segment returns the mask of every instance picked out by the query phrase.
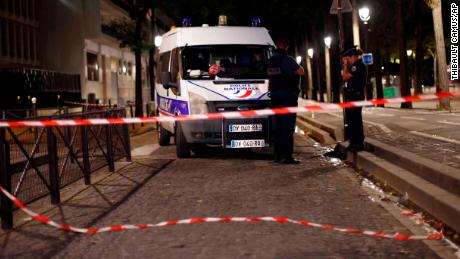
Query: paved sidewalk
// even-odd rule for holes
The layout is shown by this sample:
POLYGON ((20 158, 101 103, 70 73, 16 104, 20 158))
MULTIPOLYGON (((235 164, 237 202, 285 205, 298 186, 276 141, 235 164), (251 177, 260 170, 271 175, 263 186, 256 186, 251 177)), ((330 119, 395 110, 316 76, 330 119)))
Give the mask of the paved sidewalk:
MULTIPOLYGON (((120 166, 119 170, 67 199, 59 206, 46 211, 45 215, 59 222, 82 227, 96 227, 132 223, 155 223, 165 220, 213 216, 283 216, 295 219, 305 219, 319 223, 364 229, 406 233, 411 233, 376 202, 371 201, 351 169, 335 161, 330 161, 318 155, 324 151, 306 138, 296 136, 296 156, 303 160, 302 165, 275 165, 267 154, 242 153, 229 157, 224 153, 214 152, 206 157, 175 160, 174 146, 157 149, 151 156, 137 159, 133 163, 120 166)), ((10 258, 126 258, 130 257, 181 258, 320 258, 438 258, 422 241, 409 241, 405 242, 339 233, 278 223, 216 223, 172 226, 158 229, 136 230, 90 235, 82 235, 62 232, 30 220, 12 231, 0 235, 0 256, 10 258)), ((428 241, 435 245, 440 241, 428 241)))
MULTIPOLYGON (((425 158, 433 160, 455 168, 460 169, 460 142, 454 139, 450 140, 452 142, 438 140, 434 138, 444 131, 453 136, 458 134, 450 129, 437 128, 430 130, 423 130, 423 134, 434 136, 435 137, 428 137, 411 133, 412 130, 418 130, 416 127, 411 130, 407 129, 393 130, 388 130, 388 127, 382 128, 382 124, 378 124, 366 121, 365 117, 364 129, 366 137, 375 139, 391 146, 402 149, 425 158)), ((308 117, 313 119, 330 125, 336 128, 343 128, 343 119, 340 112, 316 112, 314 113, 308 113, 308 117)), ((299 105, 312 105, 314 102, 307 100, 300 100, 299 105)), ((416 116, 416 109, 410 110, 404 109, 405 112, 413 112, 416 116)), ((398 128, 395 124, 391 123, 391 127, 398 128)), ((460 112, 460 101, 458 108, 460 112)))

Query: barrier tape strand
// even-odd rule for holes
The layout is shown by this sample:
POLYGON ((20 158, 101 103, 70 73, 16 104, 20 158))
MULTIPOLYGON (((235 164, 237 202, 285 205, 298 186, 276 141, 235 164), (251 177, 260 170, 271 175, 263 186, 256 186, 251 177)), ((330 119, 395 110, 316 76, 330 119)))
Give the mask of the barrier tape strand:
POLYGON ((294 113, 300 113, 312 111, 327 110, 337 110, 345 108, 351 108, 378 105, 394 103, 412 102, 447 98, 451 97, 460 96, 460 93, 446 92, 448 93, 439 93, 426 95, 402 97, 385 99, 377 99, 365 101, 358 101, 333 104, 323 104, 300 107, 291 107, 243 111, 219 112, 205 114, 183 115, 173 116, 151 117, 123 118, 88 119, 81 119, 73 120, 67 119, 45 120, 2 121, 0 123, 0 128, 15 127, 41 127, 64 126, 82 126, 97 125, 120 124, 131 124, 148 123, 197 120, 222 119, 233 119, 247 117, 267 116, 294 113))
POLYGON ((139 224, 117 225, 105 227, 87 228, 80 228, 64 224, 60 224, 44 216, 34 212, 25 207, 25 205, 10 193, 0 186, 0 191, 14 203, 17 207, 36 220, 46 225, 65 231, 87 234, 93 234, 107 232, 130 230, 140 230, 149 228, 153 228, 185 224, 213 223, 236 222, 270 222, 287 223, 333 231, 344 233, 359 234, 372 237, 392 239, 401 241, 412 240, 436 240, 444 238, 442 233, 437 233, 423 236, 419 235, 410 235, 397 233, 392 234, 367 230, 362 230, 351 228, 340 228, 335 226, 315 223, 305 220, 295 220, 283 217, 273 217, 269 216, 265 217, 215 217, 195 218, 176 220, 165 221, 154 224, 139 224))
POLYGON ((107 104, 94 104, 86 103, 76 102, 68 101, 64 101, 64 103, 69 104, 77 105, 81 106, 96 107, 112 107, 115 105, 107 104))
POLYGON ((445 93, 439 93, 426 95, 402 97, 385 99, 377 99, 365 101, 357 101, 351 102, 322 104, 300 107, 291 107, 243 111, 219 112, 204 114, 170 116, 152 117, 122 118, 88 119, 81 119, 73 120, 67 119, 45 120, 2 121, 0 121, 0 128, 15 127, 41 127, 64 126, 84 126, 97 125, 120 124, 130 124, 151 123, 162 122, 185 121, 199 120, 220 119, 232 119, 248 117, 267 116, 294 113, 299 113, 323 110, 337 110, 345 108, 349 108, 369 106, 395 103, 412 102, 447 98, 451 97, 460 96, 460 93, 449 92, 445 93))

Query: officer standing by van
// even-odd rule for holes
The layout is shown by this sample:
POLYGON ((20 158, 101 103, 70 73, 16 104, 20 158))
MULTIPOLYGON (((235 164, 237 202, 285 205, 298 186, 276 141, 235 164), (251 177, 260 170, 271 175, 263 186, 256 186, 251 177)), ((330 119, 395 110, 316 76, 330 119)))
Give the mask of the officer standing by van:
MULTIPOLYGON (((353 46, 353 47, 346 49, 341 53, 342 57, 343 67, 342 76, 345 83, 344 88, 344 101, 347 102, 364 100, 364 93, 367 80, 367 69, 362 61, 361 56, 364 52, 362 50, 357 48, 357 46, 353 46)), ((364 149, 364 135, 362 115, 362 107, 357 107, 353 108, 345 108, 345 125, 349 139, 349 143, 348 150, 355 151, 359 151, 364 149)))
MULTIPOLYGON (((268 73, 270 81, 269 84, 269 91, 273 108, 292 107, 298 105, 297 101, 300 90, 299 83, 300 76, 304 75, 304 69, 296 63, 294 59, 287 54, 289 43, 286 39, 279 39, 276 44, 276 49, 274 54, 269 61, 268 73)), ((283 115, 275 115, 274 157, 274 162, 288 164, 298 164, 301 162, 293 157, 294 134, 296 121, 296 114, 285 114, 283 115)))

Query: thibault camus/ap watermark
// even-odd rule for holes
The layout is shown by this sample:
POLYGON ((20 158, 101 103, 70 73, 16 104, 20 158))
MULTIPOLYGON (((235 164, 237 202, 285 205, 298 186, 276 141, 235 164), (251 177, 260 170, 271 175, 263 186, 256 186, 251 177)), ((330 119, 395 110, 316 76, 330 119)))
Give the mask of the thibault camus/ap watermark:
POLYGON ((458 25, 458 5, 452 2, 451 7, 451 44, 452 42, 451 49, 451 80, 457 80, 458 78, 458 25))

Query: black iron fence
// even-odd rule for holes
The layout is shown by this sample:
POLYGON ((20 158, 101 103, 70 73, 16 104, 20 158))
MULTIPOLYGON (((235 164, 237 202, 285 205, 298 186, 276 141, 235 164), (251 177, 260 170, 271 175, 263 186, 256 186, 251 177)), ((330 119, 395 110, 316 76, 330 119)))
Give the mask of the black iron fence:
MULTIPOLYGON (((124 158, 131 161, 129 132, 127 125, 97 125, 93 126, 62 126, 18 128, 0 128, 0 185, 24 202, 29 203, 50 193, 52 203, 60 203, 60 188, 80 179, 84 179, 85 184, 91 184, 91 173, 105 166, 112 172, 115 168, 114 161, 124 158)), ((126 108, 110 108, 102 110, 85 111, 81 113, 68 113, 46 117, 50 119, 76 119, 126 117, 126 108)), ((2 222, 2 228, 11 228, 13 224, 13 213, 14 206, 3 194, 0 201, 0 210, 2 222)))
POLYGON ((29 68, 10 68, 0 70, 0 83, 6 90, 0 97, 0 108, 5 109, 22 109, 31 107, 31 97, 35 97, 41 101, 37 104, 40 107, 55 107, 59 105, 59 99, 73 101, 81 101, 81 78, 79 74, 66 74, 45 70, 29 68))

